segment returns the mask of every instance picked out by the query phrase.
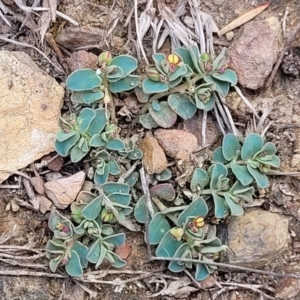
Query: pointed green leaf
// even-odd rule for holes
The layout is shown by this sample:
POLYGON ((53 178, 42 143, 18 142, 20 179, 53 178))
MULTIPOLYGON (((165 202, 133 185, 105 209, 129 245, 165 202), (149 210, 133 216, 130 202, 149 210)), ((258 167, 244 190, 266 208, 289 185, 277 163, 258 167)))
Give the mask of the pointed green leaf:
POLYGON ((108 164, 110 168, 110 169, 109 173, 114 176, 120 174, 121 170, 117 163, 114 159, 110 159, 108 163, 108 164))
POLYGON ((113 193, 108 196, 108 197, 110 200, 110 201, 118 203, 122 205, 128 206, 130 203, 131 199, 131 195, 126 193, 113 193))
MULTIPOLYGON (((144 195, 142 195, 139 199, 135 205, 134 210, 134 216, 137 222, 144 224, 145 223, 147 210, 146 205, 146 196, 144 195)), ((151 218, 151 217, 149 213, 148 214, 148 219, 150 222, 151 218)), ((157 211, 157 210, 155 206, 153 207, 155 214, 157 211)))
POLYGON ((102 208, 102 202, 103 198, 100 196, 93 200, 83 209, 82 214, 85 219, 90 220, 95 220, 98 216, 99 215, 102 208))
POLYGON ((160 53, 156 53, 152 55, 152 57, 155 63, 156 68, 162 73, 164 73, 162 67, 161 68, 161 64, 165 59, 166 61, 166 56, 164 54, 160 53))
POLYGON ((174 51, 174 53, 178 54, 184 63, 188 65, 190 68, 195 69, 192 58, 191 57, 189 50, 185 48, 176 48, 174 51))
POLYGON ((100 252, 97 260, 95 264, 95 268, 97 269, 102 263, 107 253, 107 249, 101 244, 100 247, 100 252))
MULTIPOLYGON (((177 273, 183 271, 186 267, 186 266, 184 262, 172 261, 171 261, 168 266, 169 270, 175 273, 177 273)), ((175 251, 174 257, 179 258, 183 257, 182 256, 186 251, 189 247, 187 243, 183 244, 175 251)))
POLYGON ((195 200, 183 211, 182 211, 177 220, 178 226, 182 226, 186 221, 187 218, 191 216, 195 216, 196 217, 200 216, 204 217, 206 216, 208 212, 208 208, 206 202, 202 199, 204 198, 199 197, 199 198, 195 200))
POLYGON ((59 259, 52 259, 49 263, 50 270, 54 273, 56 272, 57 268, 61 262, 63 258, 63 255, 59 256, 59 259))
POLYGON ((81 69, 75 71, 69 75, 66 81, 66 87, 71 90, 74 91, 82 91, 91 90, 101 85, 102 81, 100 77, 96 75, 95 71, 91 69, 81 69))
POLYGON ((280 167, 280 159, 275 155, 271 155, 271 159, 267 159, 269 160, 262 158, 264 157, 260 158, 258 156, 257 161, 258 161, 262 163, 262 164, 269 165, 276 168, 280 167))
POLYGON ((193 117, 197 110, 197 108, 190 100, 189 96, 184 94, 177 93, 175 94, 171 94, 168 98, 168 103, 172 110, 181 117, 185 120, 189 119, 193 117))
POLYGON ((201 263, 197 263, 196 266, 195 278, 197 281, 201 281, 207 278, 209 275, 210 274, 205 264, 201 263))
POLYGON ((89 146, 92 147, 101 147, 105 146, 105 142, 102 138, 101 134, 95 134, 91 139, 89 143, 89 146))
POLYGON ((103 174, 100 174, 96 171, 94 174, 94 182, 98 185, 105 184, 103 183, 107 182, 108 177, 109 173, 109 165, 105 164, 103 171, 103 174))
POLYGON ((154 245, 159 244, 159 243, 167 231, 169 231, 170 227, 169 223, 166 219, 165 216, 161 213, 156 213, 151 221, 150 220, 149 227, 149 241, 151 245, 154 245))
POLYGON ((56 137, 57 141, 61 142, 65 141, 70 138, 76 134, 76 131, 73 131, 73 130, 69 132, 66 132, 62 130, 61 130, 56 133, 56 137))
POLYGON ((207 83, 214 84, 215 86, 215 90, 221 93, 224 97, 228 94, 230 86, 231 85, 227 82, 219 80, 215 78, 210 75, 208 76, 204 76, 204 81, 207 83))
POLYGON ((71 255, 71 258, 69 258, 67 263, 65 267, 66 271, 70 276, 74 277, 78 277, 82 276, 83 272, 79 256, 78 255, 74 250, 72 250, 70 251, 71 255))
POLYGON ((92 245, 87 255, 87 260, 92 263, 96 263, 99 258, 100 254, 100 241, 98 238, 92 245))
POLYGON ((117 234, 111 235, 105 238, 104 237, 104 241, 105 241, 116 246, 120 246, 124 244, 125 242, 125 234, 123 233, 119 233, 117 234))
POLYGON ((114 262, 110 264, 114 267, 117 268, 121 268, 125 266, 126 265, 126 261, 125 261, 119 257, 116 253, 112 252, 109 251, 113 258, 114 262))
POLYGON ((191 69, 196 69, 196 70, 200 75, 201 73, 201 71, 198 64, 198 61, 200 57, 200 55, 198 47, 196 45, 192 45, 189 50, 191 58, 193 62, 193 68, 191 69))
POLYGON ((218 56, 214 59, 213 64, 213 70, 216 70, 223 66, 227 61, 229 56, 229 52, 227 48, 223 48, 218 56))
POLYGON ((155 252, 156 256, 161 257, 173 257, 177 249, 182 245, 182 241, 178 241, 171 235, 169 231, 164 235, 164 236, 160 242, 155 252))
POLYGON ((86 268, 88 264, 87 255, 89 251, 88 247, 77 241, 76 240, 71 249, 72 250, 74 250, 78 255, 80 259, 81 265, 84 268, 86 268))

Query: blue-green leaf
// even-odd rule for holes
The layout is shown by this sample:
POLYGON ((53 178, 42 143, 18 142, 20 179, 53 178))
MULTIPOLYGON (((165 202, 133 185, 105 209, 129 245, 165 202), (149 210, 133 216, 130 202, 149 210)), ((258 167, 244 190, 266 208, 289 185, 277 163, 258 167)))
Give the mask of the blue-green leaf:
POLYGON ((92 147, 101 147, 105 146, 105 142, 102 138, 102 135, 100 134, 95 134, 91 139, 89 142, 89 146, 92 147))
POLYGON ((159 243, 167 231, 169 231, 170 227, 169 223, 166 219, 165 216, 161 213, 156 213, 151 221, 150 220, 149 227, 149 241, 151 245, 154 245, 159 244, 159 243))
POLYGON ((151 196, 154 197, 156 196, 160 198, 161 199, 168 201, 172 201, 174 200, 176 196, 175 191, 172 185, 173 184, 166 183, 162 183, 164 184, 159 184, 152 187, 149 191, 151 196))
POLYGON ((177 93, 175 94, 171 94, 168 98, 168 103, 171 108, 174 112, 185 120, 189 119, 193 117, 197 110, 197 107, 190 101, 190 97, 189 96, 184 94, 177 93))
POLYGON ((125 77, 135 70, 136 69, 138 64, 137 60, 133 57, 128 55, 120 55, 118 56, 113 58, 111 62, 110 61, 110 65, 115 65, 119 67, 123 70, 124 74, 123 77, 125 77))
POLYGON ((101 85, 102 81, 100 77, 96 75, 95 71, 91 69, 79 69, 81 70, 77 70, 70 74, 66 80, 66 87, 71 90, 74 91, 82 91, 91 90, 101 85))
POLYGON ((259 169, 255 169, 248 165, 247 166, 249 172, 254 178, 258 186, 258 187, 262 189, 267 187, 269 183, 267 176, 268 175, 264 175, 266 174, 261 173, 259 169))
POLYGON ((198 64, 198 61, 200 57, 200 55, 198 47, 196 45, 192 45, 189 50, 191 58, 193 62, 193 66, 195 66, 191 69, 196 69, 196 70, 200 75, 201 73, 201 71, 198 64))
POLYGON ((222 197, 218 195, 214 192, 213 191, 213 196, 214 204, 215 210, 214 208, 215 217, 220 219, 225 218, 228 214, 229 213, 228 206, 225 205, 225 199, 222 197))
MULTIPOLYGON (((184 262, 172 261, 171 261, 168 266, 169 270, 175 273, 177 273, 183 271, 186 267, 185 263, 184 262)), ((182 256, 186 251, 189 247, 190 246, 186 243, 184 243, 177 249, 174 255, 174 257, 179 258, 183 257, 182 256)))
POLYGON ((160 53, 156 53, 152 55, 152 57, 155 63, 156 68, 162 73, 164 73, 162 67, 161 68, 161 64, 165 59, 166 61, 166 56, 164 54, 160 53))
POLYGON ((204 198, 199 197, 199 198, 195 200, 183 211, 181 213, 178 217, 177 222, 178 226, 182 226, 186 221, 187 218, 191 216, 195 216, 196 217, 200 216, 204 217, 206 216, 208 212, 208 208, 206 202, 202 199, 204 198))
POLYGON ((92 245, 87 255, 87 260, 92 263, 96 263, 99 258, 100 254, 100 241, 98 238, 92 245))
POLYGON ((247 166, 243 165, 238 165, 234 163, 231 163, 231 167, 232 171, 238 180, 245 186, 249 184, 253 181, 253 177, 252 176, 249 172, 247 168, 247 166))
POLYGON ((109 174, 110 168, 108 164, 105 164, 103 171, 102 175, 101 173, 100 175, 98 171, 97 173, 97 169, 95 173, 94 171, 94 182, 98 185, 104 184, 107 180, 109 174))
POLYGON ((70 251, 71 256, 68 260, 68 261, 65 267, 66 271, 70 276, 74 277, 78 277, 82 276, 83 272, 83 270, 81 264, 80 259, 77 253, 73 250, 70 251))
POLYGON ((124 143, 121 139, 117 138, 109 140, 106 143, 106 148, 110 150, 119 151, 123 150, 125 148, 125 144, 124 143))
POLYGON ((151 107, 149 107, 149 112, 152 117, 156 123, 160 126, 164 128, 168 128, 175 124, 177 117, 176 113, 170 108, 169 104, 165 101, 161 101, 160 103, 161 109, 160 111, 156 111, 151 107))
POLYGON ((78 128, 81 133, 83 133, 87 131, 91 123, 95 117, 96 116, 96 112, 92 109, 88 108, 83 108, 85 109, 82 109, 77 118, 78 128))
POLYGON ((218 162, 216 162, 213 166, 213 171, 212 171, 210 187, 211 189, 215 189, 218 182, 220 176, 223 176, 223 178, 226 178, 228 174, 228 171, 226 167, 222 164, 218 162))
POLYGON ((231 197, 227 194, 229 193, 225 193, 225 199, 231 211, 231 214, 236 216, 240 216, 243 215, 244 211, 242 207, 237 203, 231 199, 231 197))
POLYGON ((121 193, 126 193, 128 194, 130 190, 130 187, 126 184, 111 182, 107 183, 104 184, 100 186, 107 195, 118 192, 121 193))
POLYGON ((114 65, 110 65, 107 70, 106 73, 106 77, 107 79, 110 83, 115 82, 119 80, 125 76, 123 70, 119 67, 114 65))
POLYGON ((99 215, 102 208, 102 202, 103 198, 100 196, 93 200, 83 209, 82 214, 83 217, 88 220, 95 220, 98 216, 99 215))
POLYGON ((176 48, 174 51, 175 53, 179 55, 183 62, 188 65, 188 66, 194 70, 195 69, 192 58, 191 57, 189 50, 185 48, 176 48))
POLYGON ((119 233, 117 234, 111 235, 105 238, 104 237, 104 241, 105 241, 116 246, 120 246, 124 244, 125 240, 125 234, 123 233, 119 233))
POLYGON ((216 91, 220 92, 224 97, 228 94, 230 86, 231 85, 227 82, 219 80, 215 78, 210 75, 208 76, 204 76, 204 79, 206 83, 214 84, 215 86, 216 91))
POLYGON ((163 237, 158 246, 155 253, 157 257, 173 257, 177 249, 182 245, 182 241, 178 241, 171 235, 169 231, 163 236, 163 237))
POLYGON ((79 162, 83 157, 87 155, 88 151, 84 151, 77 146, 79 145, 76 145, 76 146, 72 148, 70 155, 72 163, 73 162, 79 162))
POLYGON ((142 125, 144 128, 148 129, 157 128, 159 126, 155 121, 152 116, 148 113, 142 115, 140 115, 139 120, 139 121, 142 125))
POLYGON ((191 181, 190 187, 193 192, 197 192, 199 186, 200 190, 204 188, 209 182, 209 177, 207 173, 203 170, 199 168, 196 168, 193 174, 191 181))
POLYGON ((217 79, 221 81, 229 82, 230 83, 234 85, 238 84, 237 83, 237 78, 236 74, 233 70, 227 69, 222 73, 213 73, 212 76, 217 79))
POLYGON ((183 64, 182 66, 178 66, 175 71, 176 72, 170 73, 168 77, 169 81, 173 81, 180 77, 184 76, 187 72, 187 69, 185 65, 183 64))
POLYGON ((196 266, 195 278, 197 281, 201 281, 207 278, 209 275, 210 274, 208 270, 206 265, 202 263, 197 263, 196 266))
POLYGON ((167 91, 168 91, 169 87, 168 84, 158 81, 153 81, 148 78, 144 80, 142 84, 143 92, 147 94, 161 93, 167 91))
POLYGON ((55 142, 55 149, 57 152, 59 154, 64 157, 68 156, 70 153, 71 148, 75 145, 80 138, 80 135, 77 131, 72 137, 62 142, 61 142, 57 140, 55 142))
POLYGON ((224 158, 228 161, 232 160, 236 155, 236 154, 240 147, 238 138, 233 134, 229 133, 224 136, 222 143, 223 154, 224 158))
POLYGON ((219 148, 216 148, 212 155, 212 160, 215 162, 226 163, 228 162, 225 158, 223 154, 223 150, 221 146, 217 147, 219 148))
POLYGON ((76 131, 64 132, 66 131, 61 130, 56 133, 56 137, 57 141, 62 142, 70 138, 76 134, 76 131))
POLYGON ((247 136, 242 147, 241 156, 242 159, 245 160, 251 158, 263 148, 263 140, 261 136, 257 134, 254 133, 247 136))
POLYGON ((72 250, 74 250, 78 255, 80 259, 81 265, 84 268, 86 268, 88 264, 87 255, 89 251, 88 247, 77 241, 76 240, 71 249, 72 250))
POLYGON ((106 124, 107 120, 107 116, 109 118, 109 114, 108 112, 108 116, 106 110, 103 108, 98 108, 100 109, 96 109, 95 112, 96 113, 95 117, 92 121, 88 129, 88 133, 92 136, 96 135, 94 134, 99 134, 104 128, 106 124))
POLYGON ((111 82, 109 87, 111 92, 114 93, 118 93, 126 91, 133 89, 139 85, 140 83, 140 77, 136 75, 129 75, 115 82, 111 82))

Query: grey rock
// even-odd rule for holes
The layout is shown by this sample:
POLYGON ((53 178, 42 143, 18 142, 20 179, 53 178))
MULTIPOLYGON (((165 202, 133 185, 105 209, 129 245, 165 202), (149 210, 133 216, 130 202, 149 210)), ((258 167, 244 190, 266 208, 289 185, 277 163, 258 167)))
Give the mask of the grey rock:
POLYGON ((255 209, 239 217, 235 217, 230 221, 227 229, 228 231, 228 246, 230 250, 228 254, 229 263, 252 268, 260 267, 266 265, 281 254, 286 249, 289 236, 288 227, 288 220, 280 215, 259 209, 255 209))

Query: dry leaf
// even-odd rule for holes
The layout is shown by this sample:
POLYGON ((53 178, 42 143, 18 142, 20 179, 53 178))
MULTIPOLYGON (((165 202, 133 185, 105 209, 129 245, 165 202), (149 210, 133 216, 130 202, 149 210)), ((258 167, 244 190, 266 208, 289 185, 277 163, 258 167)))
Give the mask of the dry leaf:
POLYGON ((268 2, 242 15, 227 25, 222 29, 218 32, 219 37, 220 36, 240 26, 244 24, 255 17, 267 8, 270 4, 270 2, 268 2))

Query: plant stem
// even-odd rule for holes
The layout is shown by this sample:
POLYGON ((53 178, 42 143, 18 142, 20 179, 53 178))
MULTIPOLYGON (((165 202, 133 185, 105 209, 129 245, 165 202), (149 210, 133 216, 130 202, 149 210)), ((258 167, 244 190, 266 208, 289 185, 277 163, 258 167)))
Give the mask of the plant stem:
MULTIPOLYGON (((158 198, 154 197, 153 196, 152 200, 159 209, 162 213, 163 212, 168 209, 158 198)), ((166 214, 167 217, 177 226, 178 226, 177 221, 177 220, 173 214, 166 214)))

